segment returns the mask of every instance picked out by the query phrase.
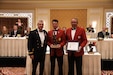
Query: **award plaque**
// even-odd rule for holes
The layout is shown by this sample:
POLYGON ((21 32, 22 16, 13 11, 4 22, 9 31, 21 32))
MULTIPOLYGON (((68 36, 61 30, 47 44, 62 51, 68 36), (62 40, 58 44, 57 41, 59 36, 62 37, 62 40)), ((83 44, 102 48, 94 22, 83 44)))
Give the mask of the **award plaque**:
POLYGON ((59 41, 57 39, 56 35, 53 35, 53 46, 52 44, 51 48, 59 48, 59 41))
POLYGON ((56 45, 51 45, 51 48, 60 48, 60 45, 58 44, 56 45))
POLYGON ((79 42, 68 42, 67 45, 67 50, 72 51, 78 51, 79 46, 79 42))
POLYGON ((53 44, 56 45, 57 45, 58 42, 57 41, 56 35, 53 35, 53 44))

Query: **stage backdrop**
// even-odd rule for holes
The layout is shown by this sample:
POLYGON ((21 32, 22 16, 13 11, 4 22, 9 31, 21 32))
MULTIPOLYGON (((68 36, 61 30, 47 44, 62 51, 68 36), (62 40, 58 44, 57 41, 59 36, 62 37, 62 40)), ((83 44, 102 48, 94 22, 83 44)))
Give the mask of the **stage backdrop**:
MULTIPOLYGON (((59 24, 60 28, 64 27, 69 28, 67 27, 71 27, 71 19, 74 18, 78 18, 79 26, 84 27, 82 28, 86 28, 87 24, 87 9, 51 9, 50 12, 50 20, 51 22, 53 18, 54 19, 58 19, 59 20, 59 24)), ((51 27, 50 25, 51 30, 52 29, 52 25, 50 21, 51 27)))

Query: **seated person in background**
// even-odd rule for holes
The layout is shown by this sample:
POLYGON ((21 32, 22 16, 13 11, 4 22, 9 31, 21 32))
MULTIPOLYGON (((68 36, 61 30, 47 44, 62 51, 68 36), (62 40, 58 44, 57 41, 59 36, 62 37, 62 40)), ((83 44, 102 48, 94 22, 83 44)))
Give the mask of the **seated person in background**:
POLYGON ((87 32, 91 32, 94 33, 94 27, 93 29, 92 25, 88 25, 90 26, 86 28, 87 30, 87 32))
POLYGON ((66 27, 62 27, 62 29, 66 34, 66 30, 67 28, 66 27))
POLYGON ((98 32, 98 36, 96 37, 101 38, 106 38, 104 37, 108 38, 109 37, 108 28, 104 27, 103 26, 102 31, 98 32))
POLYGON ((18 33, 21 37, 21 34, 18 30, 18 26, 17 25, 13 25, 13 31, 11 31, 10 36, 11 37, 17 37, 18 33))
POLYGON ((7 37, 9 34, 8 30, 6 26, 4 26, 3 25, 1 34, 3 37, 7 37))
POLYGON ((23 31, 23 27, 24 29, 22 21, 20 20, 22 19, 18 19, 16 22, 17 27, 18 25, 18 30, 21 34, 23 31))
POLYGON ((113 33, 111 33, 111 38, 113 38, 113 33))
POLYGON ((24 36, 28 36, 31 30, 30 26, 29 28, 28 26, 25 31, 24 29, 24 36))

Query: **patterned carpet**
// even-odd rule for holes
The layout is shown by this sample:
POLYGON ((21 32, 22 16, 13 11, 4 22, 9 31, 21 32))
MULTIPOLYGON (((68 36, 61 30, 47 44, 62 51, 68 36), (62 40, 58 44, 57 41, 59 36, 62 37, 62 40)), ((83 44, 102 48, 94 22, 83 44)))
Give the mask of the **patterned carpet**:
POLYGON ((111 71, 112 70, 108 71, 102 71, 102 75, 113 75, 113 70, 111 71))
POLYGON ((0 67, 0 75, 26 75, 25 68, 23 67, 17 67, 19 68, 15 67, 0 67))
MULTIPOLYGON (((24 67, 0 67, 0 75, 26 75, 26 72, 24 67)), ((113 70, 109 70, 109 71, 102 70, 101 74, 102 72, 102 75, 113 75, 113 70)))

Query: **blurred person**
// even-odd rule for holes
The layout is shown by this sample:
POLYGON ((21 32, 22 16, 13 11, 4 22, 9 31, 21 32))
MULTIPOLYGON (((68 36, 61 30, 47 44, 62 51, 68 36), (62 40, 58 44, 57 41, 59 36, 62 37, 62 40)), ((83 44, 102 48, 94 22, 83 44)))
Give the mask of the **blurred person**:
POLYGON ((17 37, 18 33, 21 37, 21 34, 18 30, 18 26, 17 25, 13 25, 13 31, 11 31, 10 36, 11 37, 17 37))
POLYGON ((1 33, 3 37, 7 37, 9 34, 8 30, 6 26, 3 26, 2 28, 2 32, 1 33))
POLYGON ((18 26, 22 26, 23 24, 21 21, 21 19, 18 19, 16 23, 18 26))
POLYGON ((66 34, 66 27, 62 27, 62 29, 66 34))
POLYGON ((103 31, 98 32, 98 33, 97 37, 100 38, 108 38, 109 36, 108 28, 107 27, 103 27, 102 30, 103 31))
POLYGON ((27 27, 25 31, 24 29, 24 36, 29 36, 30 30, 31 32, 31 27, 27 27))
POLYGON ((110 38, 113 38, 113 32, 111 32, 110 38))
POLYGON ((18 31, 22 34, 24 30, 23 27, 24 29, 23 25, 24 26, 21 20, 22 19, 18 19, 16 23, 16 24, 18 27, 18 31))

